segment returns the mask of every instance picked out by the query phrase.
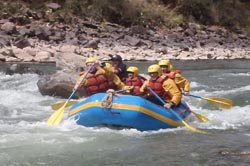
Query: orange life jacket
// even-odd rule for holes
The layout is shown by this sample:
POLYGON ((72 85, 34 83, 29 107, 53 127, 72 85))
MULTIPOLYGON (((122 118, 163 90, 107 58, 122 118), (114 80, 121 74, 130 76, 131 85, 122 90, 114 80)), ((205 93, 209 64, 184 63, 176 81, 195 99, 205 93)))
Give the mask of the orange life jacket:
POLYGON ((174 71, 169 71, 171 72, 167 73, 162 74, 168 77, 168 78, 173 79, 175 78, 175 74, 181 74, 181 71, 179 70, 172 70, 174 71))
POLYGON ((174 70, 173 71, 177 74, 181 74, 181 70, 176 69, 174 70))
POLYGON ((108 85, 107 89, 111 89, 118 90, 117 86, 115 84, 112 77, 108 77, 107 80, 107 87, 108 85))
MULTIPOLYGON (((163 82, 167 79, 169 78, 164 75, 163 75, 159 77, 155 80, 150 79, 148 83, 148 86, 159 96, 165 100, 169 99, 170 98, 165 91, 163 87, 163 82)), ((147 93, 151 96, 154 96, 154 94, 152 94, 152 92, 147 93)))
POLYGON ((99 70, 95 71, 97 72, 93 74, 92 73, 88 73, 87 77, 86 78, 87 84, 85 89, 87 94, 90 95, 97 93, 104 92, 108 89, 108 80, 104 74, 105 74, 104 71, 99 69, 99 70))
POLYGON ((140 88, 142 85, 144 81, 139 77, 133 77, 132 79, 127 77, 124 82, 126 86, 132 86, 134 87, 132 91, 130 91, 130 94, 135 95, 139 95, 141 94, 140 89, 140 88))

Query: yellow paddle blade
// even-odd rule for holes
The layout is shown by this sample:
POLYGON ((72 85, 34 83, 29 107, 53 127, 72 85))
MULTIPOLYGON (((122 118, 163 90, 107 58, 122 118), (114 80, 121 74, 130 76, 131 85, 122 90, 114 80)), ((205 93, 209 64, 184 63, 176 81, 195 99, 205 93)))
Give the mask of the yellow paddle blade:
POLYGON ((213 105, 217 107, 220 107, 225 109, 229 109, 231 108, 233 104, 232 100, 224 98, 216 97, 212 97, 208 98, 202 97, 202 99, 204 99, 211 103, 213 105))
POLYGON ((203 134, 209 134, 207 132, 203 131, 200 130, 193 127, 189 125, 183 120, 181 121, 190 131, 203 134))
POLYGON ((206 117, 202 115, 191 110, 190 111, 196 116, 197 120, 198 118, 200 122, 206 122, 210 120, 206 117))
MULTIPOLYGON (((57 110, 61 108, 65 103, 67 101, 62 101, 64 102, 59 102, 51 105, 51 106, 53 110, 57 110)), ((72 100, 68 102, 65 107, 66 108, 70 106, 71 106, 77 102, 79 101, 77 100, 73 100, 72 102, 72 100)))
POLYGON ((47 122, 46 124, 51 126, 52 125, 56 125, 60 123, 62 119, 65 108, 65 106, 66 106, 68 102, 65 102, 63 106, 52 114, 47 121, 47 122))

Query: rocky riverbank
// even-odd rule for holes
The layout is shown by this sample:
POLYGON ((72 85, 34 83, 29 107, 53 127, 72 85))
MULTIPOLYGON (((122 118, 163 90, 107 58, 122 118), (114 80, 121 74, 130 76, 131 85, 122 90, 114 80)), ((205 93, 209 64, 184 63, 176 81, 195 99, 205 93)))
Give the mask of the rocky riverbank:
MULTIPOLYGON (((172 29, 148 28, 141 26, 123 27, 119 25, 106 22, 99 22, 85 18, 86 19, 73 18, 73 24, 69 25, 49 17, 50 13, 56 10, 57 6, 54 4, 47 6, 51 9, 43 14, 32 12, 25 10, 22 16, 15 16, 0 20, 0 61, 4 63, 21 63, 25 62, 34 63, 55 63, 57 68, 61 69, 56 76, 46 76, 37 82, 40 89, 48 89, 52 82, 55 84, 63 84, 62 86, 66 87, 67 94, 59 94, 59 91, 64 92, 65 90, 60 89, 55 92, 48 92, 45 90, 41 90, 41 94, 46 94, 64 96, 68 96, 68 92, 72 92, 72 86, 67 86, 77 79, 77 74, 70 74, 66 77, 64 73, 77 73, 83 66, 86 57, 94 56, 101 60, 109 60, 109 54, 118 54, 122 56, 124 60, 130 61, 137 60, 142 60, 179 59, 186 60, 209 59, 250 59, 250 34, 240 32, 236 33, 220 27, 199 25, 194 23, 190 23, 186 25, 181 25, 172 29), (26 24, 20 24, 20 20, 25 20, 26 24), (64 76, 60 77, 60 71, 64 76), (66 80, 61 80, 61 78, 66 78, 66 80)), ((57 89, 53 86, 52 89, 57 89)))
MULTIPOLYGON (((112 54, 116 53, 122 56, 124 60, 158 60, 163 58, 170 59, 197 60, 195 59, 250 59, 250 34, 242 33, 235 33, 220 27, 199 25, 194 23, 190 23, 186 25, 181 25, 172 29, 163 29, 157 28, 151 29, 140 26, 134 26, 126 28, 119 25, 106 22, 102 23, 87 19, 81 19, 75 18, 73 26, 51 20, 45 22, 38 13, 29 13, 28 11, 23 15, 30 15, 28 24, 21 25, 16 22, 22 18, 17 17, 0 20, 0 61, 5 62, 39 62, 48 63, 55 62, 59 68, 74 70, 82 66, 85 57, 95 56, 102 60, 109 60, 108 54, 112 54)), ((51 6, 51 10, 56 7, 51 6)))

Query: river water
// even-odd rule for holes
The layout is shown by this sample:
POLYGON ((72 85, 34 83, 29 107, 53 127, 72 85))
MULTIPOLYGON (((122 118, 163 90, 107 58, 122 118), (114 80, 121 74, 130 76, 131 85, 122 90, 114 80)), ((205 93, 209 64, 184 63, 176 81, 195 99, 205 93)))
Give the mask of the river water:
MULTIPOLYGON (((172 61, 175 67, 182 70, 182 74, 190 80, 192 93, 204 97, 222 97, 234 100, 234 105, 231 109, 225 110, 221 110, 214 107, 206 101, 189 97, 184 97, 184 100, 190 105, 191 109, 209 118, 209 122, 201 123, 194 117, 191 118, 190 125, 210 133, 206 135, 194 133, 183 127, 175 129, 167 129, 156 131, 141 132, 134 129, 117 130, 106 128, 88 128, 76 125, 74 121, 67 119, 67 108, 65 111, 65 117, 61 124, 55 127, 46 126, 46 120, 53 112, 50 105, 58 101, 65 100, 49 96, 43 96, 39 93, 36 83, 39 79, 39 75, 33 74, 21 74, 7 75, 0 73, 0 166, 99 166, 103 165, 112 166, 125 166, 129 165, 138 166, 166 166, 248 166, 250 163, 250 61, 246 60, 241 60, 227 61, 223 60, 221 61, 172 61)), ((142 73, 145 73, 147 66, 152 63, 146 62, 141 62, 136 64, 138 64, 142 73)))

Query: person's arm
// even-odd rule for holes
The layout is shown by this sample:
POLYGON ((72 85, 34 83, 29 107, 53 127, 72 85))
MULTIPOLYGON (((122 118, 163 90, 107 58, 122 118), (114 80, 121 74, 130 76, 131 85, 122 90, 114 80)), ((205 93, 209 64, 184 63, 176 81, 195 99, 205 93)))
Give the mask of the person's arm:
POLYGON ((83 87, 86 86, 87 82, 86 79, 84 80, 82 81, 84 74, 82 74, 77 81, 74 87, 74 89, 78 89, 77 88, 79 89, 79 87, 83 87), (80 84, 81 83, 82 84, 80 85, 78 84, 80 84), (81 82, 81 81, 82 82, 82 83, 81 82))
POLYGON ((125 85, 115 73, 113 76, 113 80, 114 84, 119 88, 117 89, 125 89, 126 86, 125 85))
POLYGON ((184 87, 184 95, 187 95, 188 96, 190 92, 190 82, 186 79, 185 78, 184 87))
POLYGON ((178 105, 180 102, 182 97, 181 93, 179 89, 175 83, 172 79, 167 79, 165 82, 164 80, 163 87, 166 92, 170 97, 171 98, 170 101, 167 102, 170 103, 171 106, 178 105))
POLYGON ((175 82, 180 89, 183 90, 185 95, 189 95, 190 89, 190 82, 184 77, 180 74, 176 74, 175 78, 175 82))
POLYGON ((143 93, 144 93, 148 85, 149 80, 146 80, 146 82, 145 80, 143 84, 140 88, 140 92, 143 93))

